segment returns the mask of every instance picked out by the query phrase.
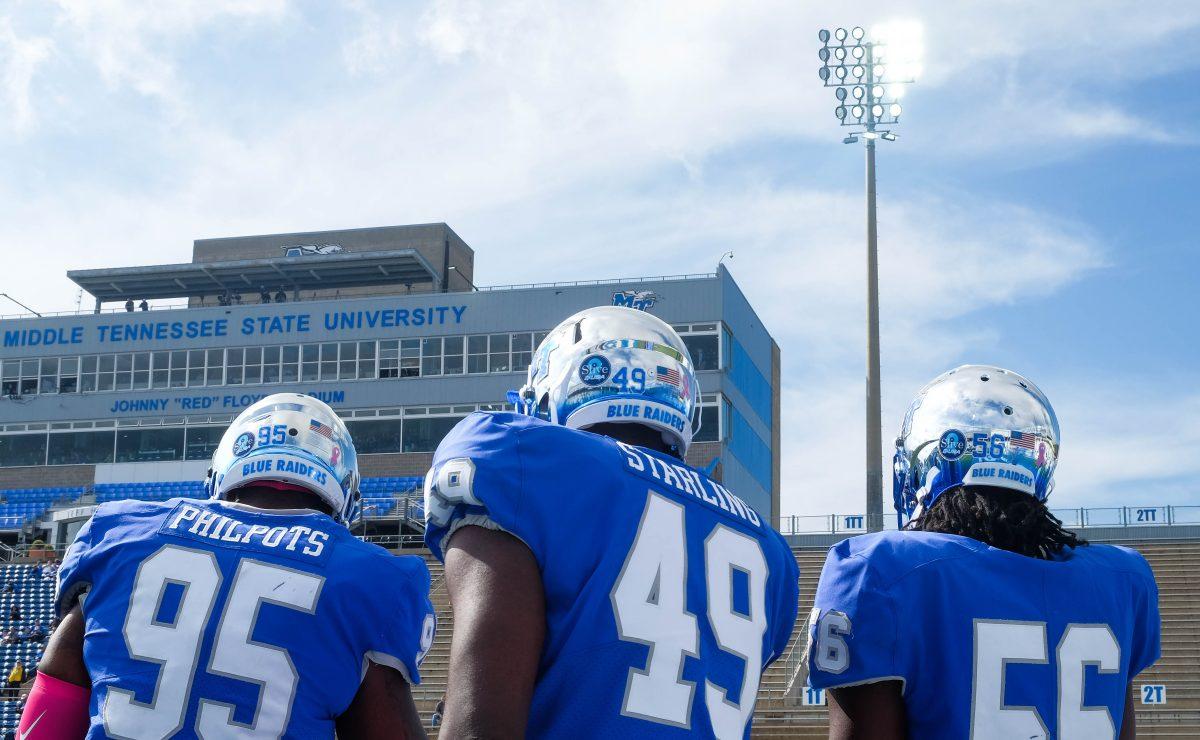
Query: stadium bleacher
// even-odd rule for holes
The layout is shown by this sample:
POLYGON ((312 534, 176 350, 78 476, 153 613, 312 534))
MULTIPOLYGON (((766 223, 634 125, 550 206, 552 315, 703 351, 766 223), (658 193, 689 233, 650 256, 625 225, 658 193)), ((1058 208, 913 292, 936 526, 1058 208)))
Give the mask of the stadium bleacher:
MULTIPOLYGON (((0 567, 0 634, 7 633, 10 627, 20 630, 32 628, 37 622, 46 630, 53 615, 53 593, 55 581, 53 574, 41 566, 33 564, 11 564, 0 567), (21 619, 16 621, 11 618, 13 606, 19 607, 21 619), (9 593, 9 583, 13 589, 9 593)), ((0 644, 0 681, 5 681, 17 661, 23 662, 30 676, 40 657, 44 646, 44 641, 26 641, 15 644, 0 644)), ((18 702, 11 700, 0 701, 0 734, 15 730, 19 720, 18 702)))
POLYGON ((374 477, 361 479, 360 487, 364 517, 385 517, 395 509, 398 498, 419 495, 423 485, 423 477, 374 477))
POLYGON ((77 500, 84 491, 84 487, 50 487, 46 488, 27 488, 0 490, 0 530, 19 530, 29 522, 37 519, 55 504, 68 503, 77 500))

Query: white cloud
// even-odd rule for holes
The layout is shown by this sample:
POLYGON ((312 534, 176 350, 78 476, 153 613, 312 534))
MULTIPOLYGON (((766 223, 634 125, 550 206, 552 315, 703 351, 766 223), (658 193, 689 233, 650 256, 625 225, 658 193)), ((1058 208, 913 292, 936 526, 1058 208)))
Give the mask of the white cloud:
POLYGON ((43 37, 22 37, 16 33, 9 18, 0 16, 0 90, 6 103, 8 124, 19 135, 30 130, 36 121, 36 110, 32 99, 31 88, 38 70, 53 52, 54 46, 50 39, 43 37))

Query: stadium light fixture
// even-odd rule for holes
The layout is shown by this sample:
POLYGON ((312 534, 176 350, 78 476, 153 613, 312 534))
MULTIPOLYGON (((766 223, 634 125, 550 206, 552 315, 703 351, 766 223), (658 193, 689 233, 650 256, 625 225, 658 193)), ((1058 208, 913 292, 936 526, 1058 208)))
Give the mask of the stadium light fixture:
POLYGON ((817 55, 822 63, 818 73, 824 86, 834 88, 838 103, 834 111, 840 126, 850 127, 851 131, 843 140, 844 144, 864 143, 866 158, 867 243, 867 356, 866 523, 868 531, 880 531, 883 525, 883 467, 880 386, 878 276, 876 201, 875 149, 877 140, 896 141, 897 135, 888 128, 897 124, 904 109, 900 101, 906 87, 920 74, 923 49, 923 32, 920 24, 912 21, 897 21, 874 27, 869 34, 860 26, 819 31, 818 39, 822 43, 817 55))

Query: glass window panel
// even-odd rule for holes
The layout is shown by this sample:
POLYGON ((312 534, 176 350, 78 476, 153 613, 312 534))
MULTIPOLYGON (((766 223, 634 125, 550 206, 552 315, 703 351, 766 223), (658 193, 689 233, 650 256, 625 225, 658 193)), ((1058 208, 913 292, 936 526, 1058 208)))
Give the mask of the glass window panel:
POLYGON ((40 363, 40 374, 43 376, 56 376, 58 373, 59 362, 58 358, 43 358, 40 363))
POLYGON ((85 432, 57 433, 49 435, 48 450, 48 460, 50 465, 67 464, 92 464, 113 462, 114 431, 102 431, 100 432, 85 432))
POLYGON ((206 353, 207 359, 206 363, 208 367, 220 367, 223 363, 223 350, 219 349, 209 349, 206 353))
POLYGON ((150 388, 150 371, 134 371, 133 376, 133 388, 138 390, 150 388))
POLYGON ((375 360, 359 360, 359 373, 358 377, 364 379, 375 378, 375 360))
POLYGON ((99 373, 97 376, 96 390, 101 391, 110 391, 114 389, 114 377, 113 373, 99 373))
POLYGON ((82 358, 82 369, 84 373, 92 373, 96 372, 98 364, 98 356, 86 356, 82 358))
POLYGON ((356 359, 357 353, 357 344, 353 342, 344 342, 340 344, 340 355, 339 359, 343 361, 356 359))
POLYGON ((37 434, 0 435, 0 467, 44 465, 46 456, 47 436, 44 432, 37 434))
POLYGON ((262 376, 262 369, 260 365, 255 365, 251 366, 246 366, 243 371, 243 379, 245 384, 256 384, 261 382, 262 376))
POLYGON ((691 356, 695 370, 719 370, 718 346, 719 342, 718 334, 708 335, 686 335, 682 338, 691 356))
POLYGON ((337 373, 338 363, 335 361, 322 361, 320 364, 320 380, 333 380, 337 379, 337 373))
POLYGON ((185 460, 210 460, 216 451, 225 430, 224 427, 190 427, 186 429, 185 444, 185 460))
POLYGON ((319 368, 318 363, 312 362, 306 362, 301 365, 301 378, 303 381, 310 382, 315 381, 319 379, 319 368))
POLYGON ((134 365, 133 368, 136 371, 144 371, 150 369, 150 362, 151 358, 150 353, 145 352, 134 353, 133 360, 134 365))
POLYGON ((299 361, 299 357, 300 349, 298 345, 287 345, 282 348, 282 362, 295 363, 299 361))
POLYGON ((700 416, 700 430, 694 433, 693 438, 693 442, 713 442, 719 440, 719 407, 715 405, 701 407, 700 416))
POLYGON ((170 361, 172 369, 186 369, 187 365, 187 355, 186 351, 180 350, 170 351, 170 361))
POLYGON ((281 347, 276 346, 262 348, 263 365, 271 364, 275 364, 279 363, 281 354, 281 347))
POLYGON ((226 362, 228 366, 239 366, 243 364, 244 360, 244 348, 231 348, 226 351, 227 357, 226 362))
POLYGON ((482 354, 487 352, 487 336, 472 336, 468 338, 467 346, 469 354, 482 354))
POLYGON ((462 355, 449 355, 444 358, 443 370, 444 374, 450 375, 455 374, 462 374, 464 371, 464 363, 462 355))
POLYGON ((130 353, 123 353, 116 355, 116 370, 119 372, 127 372, 133 370, 133 355, 130 353))
POLYGON ((20 382, 20 395, 35 395, 38 391, 38 379, 36 376, 31 378, 22 378, 20 382))
POLYGON ((321 361, 335 361, 338 359, 337 354, 337 344, 333 343, 321 344, 321 361))
POLYGON ((320 349, 319 345, 313 344, 307 344, 302 346, 302 359, 306 362, 313 362, 319 360, 319 353, 320 349))
POLYGON ((219 367, 211 367, 206 370, 206 384, 211 386, 216 385, 221 385, 223 381, 223 368, 219 367))
POLYGON ((544 332, 536 332, 534 336, 534 347, 540 346, 540 345, 544 339, 548 336, 548 332, 542 331, 544 332))
POLYGON ((202 364, 201 366, 190 367, 188 371, 188 383, 189 387, 200 386, 204 385, 205 375, 205 369, 202 364))
POLYGON ((231 366, 227 368, 226 375, 226 384, 235 385, 240 385, 243 381, 243 368, 240 366, 231 366))
POLYGON ((190 369, 205 367, 205 350, 190 350, 188 353, 188 361, 190 369))
POLYGON ((59 385, 59 393, 75 393, 78 385, 77 376, 60 376, 59 385))
POLYGON ((463 417, 455 416, 445 417, 409 418, 404 420, 402 452, 432 452, 449 432, 463 417))
POLYGON ((70 358, 63 358, 61 362, 60 371, 61 374, 76 374, 78 369, 78 364, 79 358, 72 357, 70 358))
POLYGON ((347 423, 357 453, 394 453, 402 450, 402 423, 399 419, 382 421, 356 421, 347 423))
POLYGON ((151 386, 156 389, 161 388, 166 388, 168 385, 169 370, 155 370, 151 372, 151 386))
POLYGON ((151 428, 149 429, 122 429, 117 432, 116 449, 116 462, 145 462, 181 460, 183 456, 184 428, 151 428))
POLYGON ((177 369, 173 367, 170 371, 170 387, 184 387, 186 384, 186 369, 177 369))
POLYGON ((262 361, 262 348, 256 347, 251 347, 245 349, 245 356, 244 365, 259 365, 262 361))
POLYGON ((339 368, 338 379, 345 380, 351 380, 356 378, 356 369, 357 363, 353 360, 347 360, 339 363, 339 368))
POLYGON ((80 383, 80 392, 90 392, 96 390, 96 376, 90 374, 81 376, 80 383))
POLYGON ((460 336, 458 337, 446 337, 444 340, 444 350, 445 354, 462 354, 464 342, 464 338, 460 336))
POLYGON ((14 380, 20 377, 20 362, 15 360, 8 360, 3 363, 2 368, 2 374, 0 377, 7 380, 14 380))
POLYGON ((30 359, 21 361, 21 375, 24 377, 30 377, 37 376, 39 371, 39 361, 35 359, 30 359))
POLYGON ((296 382, 299 378, 299 365, 295 363, 283 363, 280 377, 283 382, 296 382))
POLYGON ((376 344, 372 341, 367 342, 360 342, 358 346, 358 355, 359 359, 368 358, 374 358, 376 353, 376 344))
POLYGON ((19 380, 13 380, 8 380, 0 381, 0 394, 4 395, 4 396, 17 395, 20 389, 19 384, 19 380))
POLYGON ((421 375, 426 376, 434 376, 442 374, 442 358, 440 354, 427 355, 422 358, 421 375))

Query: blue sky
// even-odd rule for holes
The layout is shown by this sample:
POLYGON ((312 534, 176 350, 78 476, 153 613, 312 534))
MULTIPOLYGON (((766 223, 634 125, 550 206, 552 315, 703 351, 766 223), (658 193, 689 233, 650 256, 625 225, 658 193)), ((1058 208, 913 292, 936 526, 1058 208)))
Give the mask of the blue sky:
POLYGON ((476 249, 480 283, 498 283, 708 271, 731 248, 731 268, 782 347, 784 362, 784 513, 854 512, 862 509, 863 280, 862 151, 840 143, 831 94, 816 79, 817 28, 911 17, 925 24, 926 70, 908 95, 900 141, 881 147, 879 162, 885 432, 893 435, 911 395, 929 378, 961 362, 1001 363, 1034 378, 1054 401, 1065 429, 1056 505, 1200 504, 1200 379, 1195 321, 1200 314, 1196 194, 1200 6, 1192 2, 865 2, 849 17, 796 2, 555 3, 517 0, 331 4, 282 0, 198 0, 148 5, 120 0, 10 0, 0 11, 0 248, 21 269, 0 279, 0 289, 48 311, 75 305, 65 269, 185 261, 194 238, 446 220, 476 249))

